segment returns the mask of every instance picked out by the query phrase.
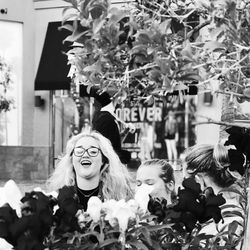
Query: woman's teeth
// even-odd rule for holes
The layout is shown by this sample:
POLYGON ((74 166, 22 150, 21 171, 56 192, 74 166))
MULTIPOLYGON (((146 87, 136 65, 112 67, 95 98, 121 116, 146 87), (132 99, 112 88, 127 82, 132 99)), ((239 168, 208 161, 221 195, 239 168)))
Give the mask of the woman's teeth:
POLYGON ((82 161, 81 160, 81 165, 83 165, 87 166, 91 165, 91 162, 86 160, 82 161))

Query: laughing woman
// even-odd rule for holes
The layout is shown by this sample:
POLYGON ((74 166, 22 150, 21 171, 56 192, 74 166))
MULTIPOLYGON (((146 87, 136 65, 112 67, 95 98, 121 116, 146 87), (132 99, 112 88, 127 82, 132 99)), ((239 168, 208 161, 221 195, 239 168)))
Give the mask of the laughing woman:
POLYGON ((67 188, 74 190, 77 197, 84 210, 86 210, 88 201, 91 196, 97 196, 102 200, 114 199, 116 200, 125 199, 127 200, 133 197, 133 193, 130 184, 130 176, 125 166, 121 162, 118 156, 114 150, 109 140, 96 131, 85 133, 81 133, 71 138, 68 142, 66 148, 66 152, 55 169, 48 181, 49 188, 53 190, 59 190, 59 196, 60 194, 60 190, 67 188))

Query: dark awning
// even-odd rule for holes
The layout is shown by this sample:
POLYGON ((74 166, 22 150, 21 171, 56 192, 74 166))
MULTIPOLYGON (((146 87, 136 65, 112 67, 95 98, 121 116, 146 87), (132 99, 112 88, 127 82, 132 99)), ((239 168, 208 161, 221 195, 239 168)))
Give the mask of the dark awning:
POLYGON ((70 49, 68 42, 64 44, 62 42, 71 32, 65 29, 57 29, 62 25, 61 22, 50 22, 48 25, 44 44, 40 61, 35 81, 35 90, 51 90, 70 89, 70 78, 67 76, 71 65, 67 65, 68 61, 67 62, 67 57, 64 53, 70 49))

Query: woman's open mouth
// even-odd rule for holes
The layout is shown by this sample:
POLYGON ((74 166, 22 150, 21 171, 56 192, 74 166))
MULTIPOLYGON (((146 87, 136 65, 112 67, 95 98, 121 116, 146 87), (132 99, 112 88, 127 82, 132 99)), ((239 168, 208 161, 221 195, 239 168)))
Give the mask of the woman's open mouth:
POLYGON ((92 164, 91 161, 87 160, 83 160, 80 162, 82 166, 87 167, 88 167, 92 164))

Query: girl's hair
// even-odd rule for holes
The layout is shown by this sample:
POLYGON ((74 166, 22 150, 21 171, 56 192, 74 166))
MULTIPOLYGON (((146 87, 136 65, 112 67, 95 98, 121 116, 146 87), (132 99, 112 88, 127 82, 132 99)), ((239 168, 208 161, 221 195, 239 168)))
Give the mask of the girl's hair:
POLYGON ((211 177, 215 184, 221 187, 228 187, 232 185, 236 180, 228 170, 229 165, 230 165, 227 148, 221 144, 214 145, 204 144, 196 145, 186 150, 186 154, 185 161, 187 165, 187 171, 192 174, 203 173, 207 173, 211 177))
POLYGON ((75 185, 76 181, 74 168, 72 162, 72 153, 76 143, 80 139, 85 137, 89 137, 93 138, 98 142, 103 158, 107 163, 105 167, 101 171, 100 176, 100 180, 102 187, 102 194, 104 199, 114 199, 118 200, 123 199, 128 199, 133 197, 133 192, 130 183, 131 178, 128 172, 126 167, 122 164, 118 156, 114 150, 109 140, 95 130, 90 132, 83 132, 73 137, 67 142, 65 155, 63 156, 50 177, 47 182, 50 189, 57 190, 65 185, 70 186, 75 185))
MULTIPOLYGON (((152 159, 150 160, 145 161, 140 165, 139 169, 140 168, 144 166, 149 166, 156 167, 160 168, 160 172, 161 171, 159 176, 164 182, 166 184, 172 181, 175 185, 175 180, 173 167, 169 163, 167 160, 161 159, 152 159)), ((169 191, 166 185, 166 189, 169 193, 169 191)), ((175 192, 173 192, 173 196, 175 196, 175 192)))

